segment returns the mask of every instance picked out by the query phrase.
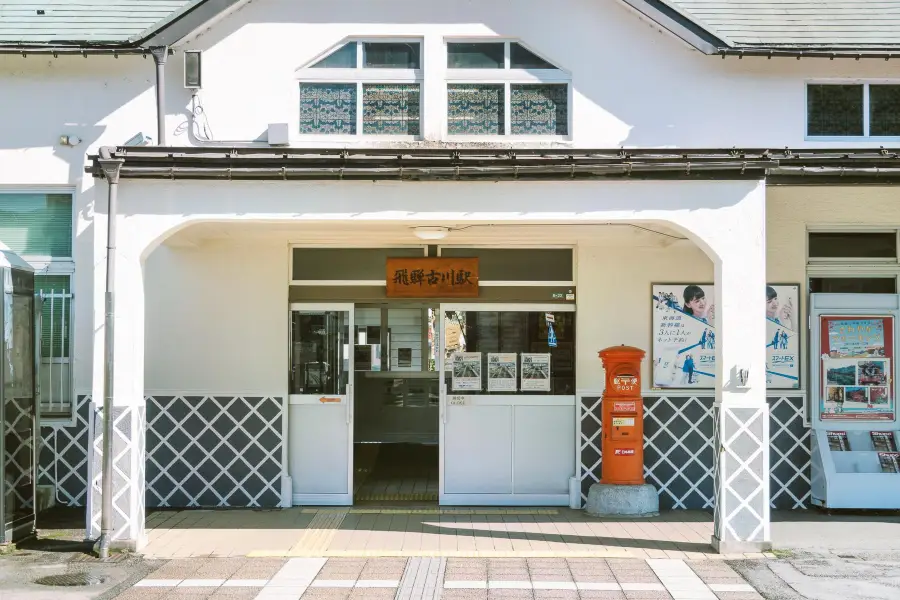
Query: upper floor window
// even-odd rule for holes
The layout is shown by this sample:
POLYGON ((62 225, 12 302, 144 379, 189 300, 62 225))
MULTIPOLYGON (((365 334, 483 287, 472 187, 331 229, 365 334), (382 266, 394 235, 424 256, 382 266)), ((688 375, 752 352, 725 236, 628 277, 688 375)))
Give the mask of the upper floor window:
POLYGON ((896 110, 900 102, 900 85, 868 83, 829 83, 825 84, 808 84, 807 89, 807 137, 885 137, 900 136, 900 111, 896 110))
POLYGON ((299 128, 300 134, 374 135, 393 136, 419 136, 421 129, 421 43, 417 41, 350 41, 303 69, 299 86, 300 115, 299 128))
POLYGON ((518 42, 460 42, 452 41, 447 43, 447 110, 448 134, 454 136, 569 136, 570 76, 560 68, 536 54, 518 42))

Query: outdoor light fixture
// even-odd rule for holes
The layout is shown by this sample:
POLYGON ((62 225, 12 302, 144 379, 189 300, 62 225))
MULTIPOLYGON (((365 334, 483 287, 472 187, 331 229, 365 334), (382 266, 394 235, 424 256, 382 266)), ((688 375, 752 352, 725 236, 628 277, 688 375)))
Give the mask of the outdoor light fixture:
POLYGON ((188 89, 197 90, 202 88, 201 51, 184 51, 184 87, 188 89))
POLYGON ((443 227, 414 227, 414 233, 419 239, 426 240, 438 240, 446 238, 450 232, 449 228, 443 227))

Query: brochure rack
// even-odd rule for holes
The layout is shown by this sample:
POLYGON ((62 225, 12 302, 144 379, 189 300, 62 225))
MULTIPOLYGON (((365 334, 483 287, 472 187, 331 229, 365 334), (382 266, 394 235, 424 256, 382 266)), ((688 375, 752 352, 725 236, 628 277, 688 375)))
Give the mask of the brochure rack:
POLYGON ((900 445, 900 425, 897 420, 895 347, 900 325, 900 298, 896 295, 866 294, 814 294, 810 296, 811 358, 810 402, 812 409, 812 457, 811 472, 812 504, 835 509, 900 509, 900 472, 891 472, 899 462, 888 444, 900 445))

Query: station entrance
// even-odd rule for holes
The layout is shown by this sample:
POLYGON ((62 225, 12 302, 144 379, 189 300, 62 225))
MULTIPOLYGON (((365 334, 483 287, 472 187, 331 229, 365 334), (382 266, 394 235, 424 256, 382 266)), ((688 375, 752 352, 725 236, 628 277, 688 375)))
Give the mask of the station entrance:
POLYGON ((340 505, 394 502, 439 503, 446 505, 568 505, 569 481, 575 470, 575 305, 558 292, 558 302, 535 303, 525 294, 524 301, 512 302, 517 286, 488 287, 477 301, 384 298, 384 288, 345 286, 292 288, 290 310, 289 468, 295 505, 340 505), (309 296, 342 296, 341 301, 315 301, 309 296))

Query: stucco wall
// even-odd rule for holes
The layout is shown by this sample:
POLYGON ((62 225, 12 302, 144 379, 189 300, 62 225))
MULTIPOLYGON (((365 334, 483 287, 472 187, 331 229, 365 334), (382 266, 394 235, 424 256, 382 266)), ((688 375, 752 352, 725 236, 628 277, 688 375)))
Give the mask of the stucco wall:
MULTIPOLYGON (((200 98, 218 144, 227 145, 258 138, 270 122, 286 121, 297 129, 297 69, 349 36, 419 36, 425 45, 424 119, 427 144, 441 139, 444 123, 445 39, 467 37, 518 39, 571 73, 573 94, 573 147, 664 146, 701 147, 868 146, 864 143, 816 143, 804 141, 805 80, 823 78, 892 78, 899 72, 894 61, 721 59, 703 56, 613 1, 559 0, 551 11, 536 0, 497 0, 464 3, 429 0, 357 0, 339 5, 323 0, 257 0, 183 42, 167 65, 166 127, 170 144, 190 144, 190 93, 182 87, 182 49, 204 49, 204 86, 200 98)), ((75 190, 75 369, 77 392, 90 393, 101 364, 91 345, 103 319, 102 311, 92 309, 103 292, 102 268, 105 252, 105 185, 84 176, 85 155, 102 145, 119 145, 141 130, 155 137, 154 60, 137 57, 64 57, 0 55, 0 82, 5 110, 0 114, 0 189, 62 188, 75 190), (83 141, 73 149, 58 144, 60 134, 79 136, 83 141)), ((838 197, 808 190, 797 193, 805 202, 791 208, 769 205, 782 217, 770 218, 769 279, 793 283, 802 279, 802 222, 829 220, 845 223, 884 215, 864 216, 838 197)), ((150 205, 149 212, 189 213, 189 195, 164 205, 150 205)), ((857 188, 848 196, 873 195, 888 209, 892 192, 857 188)), ((236 214, 248 211, 250 199, 243 196, 229 205, 236 214)), ((320 146, 328 142, 319 136, 313 140, 296 138, 295 145, 320 146)), ((673 253, 663 252, 667 261, 680 264, 673 253)), ((673 279, 682 279, 675 270, 664 270, 673 279)))
POLYGON ((288 343, 287 288, 288 255, 286 246, 268 244, 263 241, 254 244, 212 243, 196 249, 162 246, 152 253, 145 265, 146 314, 145 321, 145 387, 147 395, 185 394, 196 393, 214 395, 240 394, 250 396, 284 395, 287 387, 288 343))

